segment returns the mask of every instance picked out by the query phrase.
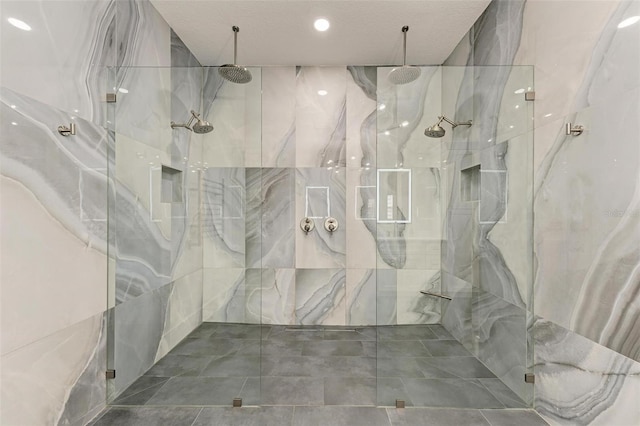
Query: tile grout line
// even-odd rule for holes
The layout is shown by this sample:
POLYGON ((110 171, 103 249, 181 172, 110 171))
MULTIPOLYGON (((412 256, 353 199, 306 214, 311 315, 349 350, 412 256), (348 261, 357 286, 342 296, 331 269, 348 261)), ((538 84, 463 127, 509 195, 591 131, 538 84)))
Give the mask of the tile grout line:
POLYGON ((190 426, 193 426, 196 422, 204 409, 204 407, 202 407, 192 422, 190 426))

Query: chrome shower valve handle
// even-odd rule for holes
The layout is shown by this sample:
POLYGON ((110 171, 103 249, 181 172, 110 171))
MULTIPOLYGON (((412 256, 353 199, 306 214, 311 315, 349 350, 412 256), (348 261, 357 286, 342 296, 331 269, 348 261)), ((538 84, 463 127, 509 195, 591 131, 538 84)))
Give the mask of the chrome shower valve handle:
POLYGON ((330 217, 325 220, 324 226, 327 231, 332 233, 336 231, 338 228, 338 222, 335 218, 331 217, 330 217))
POLYGON ((315 226, 314 222, 311 218, 305 217, 305 218, 301 220, 300 225, 301 228, 305 233, 306 234, 314 230, 315 226))

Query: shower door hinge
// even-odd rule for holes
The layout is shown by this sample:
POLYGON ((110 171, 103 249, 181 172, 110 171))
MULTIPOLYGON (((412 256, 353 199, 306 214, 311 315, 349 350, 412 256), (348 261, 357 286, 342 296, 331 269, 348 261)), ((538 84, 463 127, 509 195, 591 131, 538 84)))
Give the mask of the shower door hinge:
POLYGON ((116 370, 110 369, 106 371, 106 379, 115 379, 116 375, 116 370))
POLYGON ((117 99, 117 97, 116 93, 107 93, 106 98, 106 102, 109 103, 116 103, 117 99))
POLYGON ((535 383, 535 375, 532 373, 525 373, 524 377, 525 383, 531 383, 531 384, 535 383))
POLYGON ((535 91, 529 91, 525 93, 525 101, 535 101, 535 91))

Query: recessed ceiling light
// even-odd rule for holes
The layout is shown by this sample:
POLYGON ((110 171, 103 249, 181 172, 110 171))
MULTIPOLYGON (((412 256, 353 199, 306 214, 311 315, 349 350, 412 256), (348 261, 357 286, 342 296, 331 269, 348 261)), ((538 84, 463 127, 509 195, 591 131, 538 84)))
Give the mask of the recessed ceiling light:
POLYGON ((318 95, 323 96, 327 95, 329 93, 325 90, 319 90, 317 91, 318 95))
POLYGON ((323 18, 319 18, 315 20, 314 24, 315 30, 323 32, 329 29, 330 25, 329 21, 327 19, 323 18))
POLYGON ((9 19, 8 17, 8 22, 15 27, 25 31, 30 31, 32 27, 28 25, 28 24, 21 20, 14 18, 10 17, 9 19))
POLYGON ((633 16, 626 19, 619 23, 617 27, 620 28, 624 28, 634 24, 640 21, 640 16, 633 16))

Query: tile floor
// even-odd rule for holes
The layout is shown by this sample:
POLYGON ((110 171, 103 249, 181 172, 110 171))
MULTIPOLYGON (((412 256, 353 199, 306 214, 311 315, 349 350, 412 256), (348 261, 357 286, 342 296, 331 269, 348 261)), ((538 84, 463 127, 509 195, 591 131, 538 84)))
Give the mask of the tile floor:
POLYGON ((304 327, 268 326, 233 324, 204 323, 120 395, 96 421, 96 425, 142 425, 146 424, 207 425, 268 425, 273 424, 322 425, 416 425, 420 424, 445 425, 507 425, 516 419, 519 425, 537 425, 546 423, 507 387, 439 325, 366 327, 304 327), (395 405, 396 398, 404 400, 407 407, 430 407, 400 409, 380 407, 395 405), (234 397, 243 398, 243 408, 230 408, 234 397))

